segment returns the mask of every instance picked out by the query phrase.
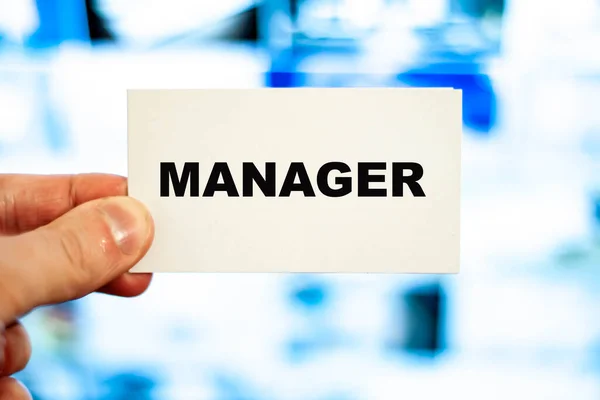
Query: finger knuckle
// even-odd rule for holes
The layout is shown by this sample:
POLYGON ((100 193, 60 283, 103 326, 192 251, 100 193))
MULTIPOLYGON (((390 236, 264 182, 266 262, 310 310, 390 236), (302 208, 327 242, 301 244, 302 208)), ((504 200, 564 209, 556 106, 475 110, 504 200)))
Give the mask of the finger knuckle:
POLYGON ((84 257, 83 252, 84 252, 82 244, 78 234, 70 230, 64 230, 59 237, 59 244, 68 264, 73 267, 81 267, 83 263, 84 257))
POLYGON ((67 265, 72 273, 72 278, 75 280, 73 288, 79 287, 78 283, 87 282, 90 278, 92 272, 86 261, 86 251, 82 239, 78 233, 72 230, 64 230, 59 236, 59 245, 64 256, 67 265))
POLYGON ((15 217, 17 213, 16 209, 17 205, 14 194, 9 192, 8 192, 0 196, 0 231, 8 232, 12 232, 16 230, 17 222, 15 217))

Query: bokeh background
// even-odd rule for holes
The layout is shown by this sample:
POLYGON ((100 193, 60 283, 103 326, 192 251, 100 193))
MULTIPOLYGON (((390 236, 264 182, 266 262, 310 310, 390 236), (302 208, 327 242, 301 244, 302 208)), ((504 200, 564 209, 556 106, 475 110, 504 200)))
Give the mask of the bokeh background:
POLYGON ((94 0, 0 0, 0 172, 28 173, 106 172, 126 175, 126 90, 132 88, 207 88, 401 86, 450 86, 464 90, 463 186, 461 272, 458 276, 396 275, 207 274, 157 275, 147 294, 133 300, 96 295, 74 302, 38 310, 24 319, 35 344, 31 365, 18 376, 28 385, 36 399, 223 400, 554 399, 600 400, 600 0, 591 0, 94 0))

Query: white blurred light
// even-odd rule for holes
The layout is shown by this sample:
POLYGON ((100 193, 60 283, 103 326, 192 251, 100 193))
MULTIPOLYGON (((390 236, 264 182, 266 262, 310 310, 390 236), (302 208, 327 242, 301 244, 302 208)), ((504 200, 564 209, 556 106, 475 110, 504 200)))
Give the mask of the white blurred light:
POLYGON ((566 3, 561 0, 533 0, 527 1, 514 0, 507 1, 503 44, 506 54, 520 61, 533 62, 543 62, 545 57, 560 57, 573 62, 580 62, 588 59, 597 53, 600 40, 600 3, 596 0, 579 0, 566 3), (572 57, 575 53, 579 57, 572 57))
POLYGON ((39 22, 36 6, 34 0, 0 0, 0 33, 4 34, 14 41, 21 43, 38 28, 39 22))
POLYGON ((194 31, 219 22, 248 8, 254 4, 254 0, 173 0, 169 1, 159 0, 130 1, 108 0, 100 0, 98 3, 100 11, 108 21, 110 28, 124 41, 134 42, 138 44, 145 44, 194 31))
POLYGON ((11 143, 15 143, 21 140, 25 137, 28 126, 31 119, 31 110, 30 103, 25 95, 18 90, 4 87, 0 92, 0 142, 11 143))
POLYGON ((430 26, 442 22, 447 18, 449 9, 449 0, 410 0, 409 2, 412 13, 411 18, 415 25, 420 26, 430 26))
POLYGON ((346 0, 346 5, 344 14, 346 14, 348 18, 353 24, 362 29, 370 29, 375 27, 385 7, 382 0, 346 0))

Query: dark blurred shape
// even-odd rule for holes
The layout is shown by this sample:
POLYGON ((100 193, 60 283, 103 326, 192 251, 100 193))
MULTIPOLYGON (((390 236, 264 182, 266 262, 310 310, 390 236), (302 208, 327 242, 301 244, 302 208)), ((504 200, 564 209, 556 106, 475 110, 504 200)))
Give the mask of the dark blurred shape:
POLYGON ((99 14, 97 6, 97 2, 94 0, 85 0, 87 20, 90 39, 92 42, 96 42, 100 41, 105 42, 111 42, 115 40, 115 38, 108 28, 106 20, 99 14))
POLYGON ((258 11, 256 6, 255 6, 233 17, 234 20, 233 27, 230 31, 225 33, 223 39, 234 41, 256 42, 258 39, 258 11))
POLYGON ((414 68, 401 73, 397 77, 399 82, 412 87, 450 87, 463 90, 463 121, 466 126, 481 134, 488 134, 496 123, 497 103, 496 95, 489 76, 480 72, 478 65, 467 63, 433 63, 426 66, 414 68))
POLYGON ((290 16, 294 21, 298 17, 300 5, 299 3, 303 1, 304 0, 288 0, 289 9, 290 15, 290 16))
POLYGON ((203 26, 193 31, 187 32, 171 37, 165 38, 154 44, 154 47, 167 47, 177 45, 197 45, 210 40, 236 42, 256 42, 258 37, 257 10, 255 6, 250 8, 230 17, 211 26, 203 26))
POLYGON ((421 286, 399 293, 399 304, 397 329, 391 344, 392 349, 428 356, 433 356, 443 350, 444 344, 443 336, 442 311, 444 293, 439 283, 421 286))
POLYGON ((114 375, 104 382, 104 389, 103 393, 100 397, 100 400, 152 400, 156 398, 152 394, 157 385, 154 379, 141 373, 135 372, 125 372, 114 375))
POLYGON ((258 11, 256 6, 251 6, 234 15, 206 26, 200 26, 193 30, 169 37, 163 38, 153 45, 155 47, 167 47, 177 45, 182 45, 191 46, 201 44, 207 40, 218 41, 253 43, 257 41, 258 37, 258 11))

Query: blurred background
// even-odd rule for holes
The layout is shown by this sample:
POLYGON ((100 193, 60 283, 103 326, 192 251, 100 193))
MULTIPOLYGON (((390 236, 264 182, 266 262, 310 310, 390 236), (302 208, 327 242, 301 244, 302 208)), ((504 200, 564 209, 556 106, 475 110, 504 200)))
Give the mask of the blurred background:
POLYGON ((126 175, 126 90, 131 88, 380 87, 455 87, 463 90, 464 110, 461 274, 456 276, 416 275, 299 275, 231 274, 157 275, 145 296, 130 300, 98 295, 31 313, 25 320, 35 345, 31 365, 19 375, 37 399, 299 400, 474 399, 600 399, 600 0, 185 0, 0 0, 0 172, 37 173, 105 172, 126 175))

